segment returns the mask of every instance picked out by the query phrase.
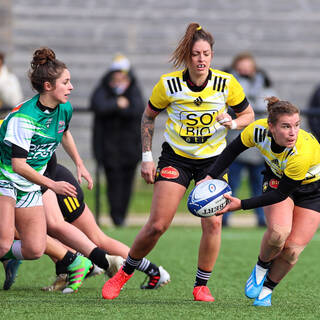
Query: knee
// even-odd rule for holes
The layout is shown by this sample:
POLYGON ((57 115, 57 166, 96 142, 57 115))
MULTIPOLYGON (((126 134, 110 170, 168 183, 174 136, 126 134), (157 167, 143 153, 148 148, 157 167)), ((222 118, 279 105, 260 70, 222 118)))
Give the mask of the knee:
POLYGON ((0 243, 0 258, 4 256, 7 252, 8 253, 11 247, 12 243, 7 242, 9 243, 5 244, 7 243, 0 243))
POLYGON ((268 243, 270 246, 278 248, 282 248, 284 245, 291 231, 289 227, 285 227, 277 225, 273 225, 272 228, 268 230, 269 234, 268 243))
POLYGON ((284 249, 281 254, 283 260, 285 260, 288 264, 293 265, 295 265, 302 251, 304 250, 305 246, 303 245, 299 245, 293 242, 288 242, 290 243, 287 243, 284 249))
POLYGON ((45 245, 37 245, 26 248, 22 248, 22 254, 25 259, 30 260, 34 260, 38 259, 44 254, 45 250, 45 245))
POLYGON ((218 216, 220 217, 213 217, 209 219, 207 218, 203 218, 202 221, 202 229, 204 234, 216 234, 221 233, 222 225, 222 216, 218 216))
POLYGON ((150 225, 147 229, 148 236, 151 237, 159 238, 161 235, 165 233, 165 232, 168 228, 168 226, 160 222, 158 222, 150 225))

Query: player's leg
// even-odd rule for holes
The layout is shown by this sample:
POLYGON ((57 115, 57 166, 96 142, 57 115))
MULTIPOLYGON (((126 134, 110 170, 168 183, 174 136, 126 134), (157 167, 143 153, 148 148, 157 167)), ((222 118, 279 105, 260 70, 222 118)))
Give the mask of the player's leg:
POLYGON ((271 305, 271 296, 274 288, 287 274, 294 266, 297 262, 300 254, 313 237, 319 226, 320 222, 320 216, 319 212, 295 206, 293 216, 293 220, 292 231, 287 239, 283 249, 279 255, 275 258, 269 271, 260 294, 256 299, 253 305, 260 306, 267 306, 271 305))
POLYGON ((248 298, 254 298, 258 297, 263 285, 263 283, 271 266, 272 260, 280 254, 291 231, 292 225, 294 204, 291 198, 287 198, 286 200, 264 208, 266 217, 267 229, 262 239, 258 261, 253 270, 245 286, 245 293, 248 298))
POLYGON ((76 227, 64 221, 60 209, 56 195, 51 190, 47 190, 43 195, 43 199, 48 227, 48 233, 56 238, 68 246, 83 254, 98 266, 111 274, 114 274, 122 264, 123 260, 118 257, 109 256, 106 251, 100 248, 94 243, 80 230, 76 227))
POLYGON ((133 274, 134 271, 141 262, 142 259, 153 249, 160 237, 169 227, 173 219, 179 204, 187 188, 175 182, 163 181, 157 181, 154 186, 154 190, 149 219, 137 236, 131 248, 128 256, 123 268, 111 279, 105 283, 102 292, 103 297, 106 299, 113 299, 118 296, 123 286, 133 274))

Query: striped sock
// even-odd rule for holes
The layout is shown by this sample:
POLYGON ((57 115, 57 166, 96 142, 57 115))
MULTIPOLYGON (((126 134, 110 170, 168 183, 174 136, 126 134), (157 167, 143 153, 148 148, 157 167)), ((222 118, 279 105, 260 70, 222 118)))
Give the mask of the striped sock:
POLYGON ((195 282, 194 287, 199 286, 206 286, 209 279, 211 277, 212 271, 205 271, 199 268, 197 270, 196 278, 195 282))
POLYGON ((140 264, 142 260, 142 259, 137 260, 130 257, 130 255, 129 254, 125 262, 123 267, 123 271, 129 275, 131 275, 134 271, 140 264))

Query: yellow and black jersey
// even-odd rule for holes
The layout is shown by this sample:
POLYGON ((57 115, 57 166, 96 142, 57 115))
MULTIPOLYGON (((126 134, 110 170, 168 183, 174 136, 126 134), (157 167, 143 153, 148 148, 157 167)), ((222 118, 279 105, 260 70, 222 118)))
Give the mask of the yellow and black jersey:
POLYGON ((217 115, 227 112, 228 107, 232 107, 236 113, 243 111, 249 105, 243 89, 233 75, 214 69, 210 69, 206 84, 198 90, 193 90, 189 83, 188 70, 182 70, 162 75, 159 82, 155 86, 149 101, 149 104, 152 109, 158 112, 166 109, 168 116, 165 132, 165 139, 177 154, 181 156, 193 159, 202 159, 218 155, 222 152, 226 145, 226 139, 227 129, 216 121, 217 115))
POLYGON ((292 148, 284 148, 283 152, 277 153, 273 152, 271 148, 272 138, 268 131, 268 126, 267 119, 260 119, 247 126, 241 133, 241 142, 247 147, 257 147, 260 151, 267 165, 276 176, 280 178, 284 175, 293 180, 302 180, 302 184, 307 184, 316 181, 320 179, 320 145, 313 135, 301 129, 299 131, 297 140, 295 146, 292 148))

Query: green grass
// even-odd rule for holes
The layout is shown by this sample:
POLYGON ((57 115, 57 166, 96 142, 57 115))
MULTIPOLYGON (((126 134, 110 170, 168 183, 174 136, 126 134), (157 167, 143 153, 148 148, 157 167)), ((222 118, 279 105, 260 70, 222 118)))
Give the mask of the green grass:
MULTIPOLYGON (((48 258, 44 257, 37 261, 26 261, 21 265, 16 283, 8 292, 0 290, 0 319, 164 319, 291 319, 318 319, 320 312, 318 282, 318 272, 320 234, 318 233, 302 254, 297 265, 274 291, 272 308, 257 308, 252 306, 252 301, 244 297, 243 287, 256 261, 263 231, 255 228, 247 229, 228 228, 223 230, 221 253, 208 285, 217 301, 213 303, 193 302, 192 291, 196 268, 198 246, 201 232, 199 227, 171 227, 164 235, 149 256, 152 261, 163 266, 170 272, 172 281, 166 286, 155 291, 143 291, 138 288, 145 275, 137 271, 116 300, 108 301, 101 299, 101 289, 104 283, 104 276, 87 279, 77 294, 67 295, 40 291, 40 287, 47 285, 53 278, 54 268, 48 258)), ((108 234, 130 245, 140 228, 107 229, 108 234)), ((0 283, 3 283, 3 271, 0 276, 0 283)))

